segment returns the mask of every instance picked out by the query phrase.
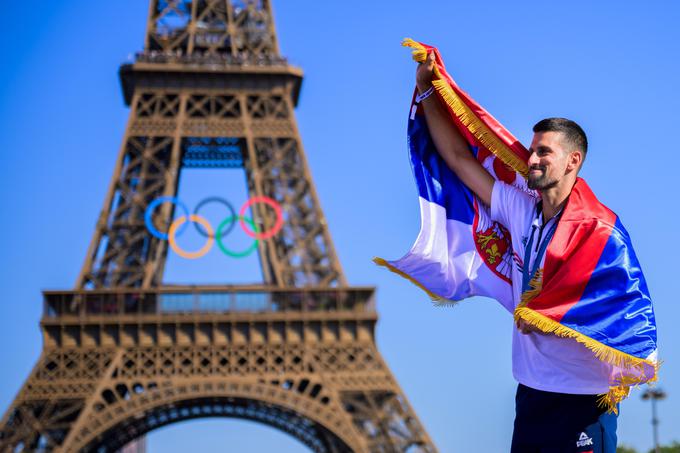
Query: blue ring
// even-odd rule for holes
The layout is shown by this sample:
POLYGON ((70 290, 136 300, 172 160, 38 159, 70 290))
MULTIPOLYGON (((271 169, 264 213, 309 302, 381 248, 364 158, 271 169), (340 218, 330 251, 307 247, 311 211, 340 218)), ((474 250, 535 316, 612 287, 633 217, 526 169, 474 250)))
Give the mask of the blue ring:
MULTIPOLYGON (((152 201, 147 207, 144 217, 145 223, 149 231, 156 237, 163 240, 168 240, 168 234, 158 231, 153 224, 152 217, 153 212, 156 207, 165 202, 172 202, 183 210, 187 220, 190 217, 189 212, 185 204, 180 201, 177 197, 171 196, 161 196, 152 201)), ((184 222, 184 224, 177 233, 178 236, 185 230, 189 222, 184 222)))
MULTIPOLYGON (((225 199, 218 197, 207 197, 200 202, 195 208, 193 214, 197 215, 201 207, 211 202, 217 202, 226 206, 230 212, 231 217, 237 216, 233 206, 225 199)), ((200 224, 196 222, 192 222, 199 234, 205 237, 215 237, 215 235, 210 236, 203 229, 200 224)), ((219 231, 220 238, 224 237, 232 231, 236 225, 237 222, 233 221, 225 231, 219 231)))

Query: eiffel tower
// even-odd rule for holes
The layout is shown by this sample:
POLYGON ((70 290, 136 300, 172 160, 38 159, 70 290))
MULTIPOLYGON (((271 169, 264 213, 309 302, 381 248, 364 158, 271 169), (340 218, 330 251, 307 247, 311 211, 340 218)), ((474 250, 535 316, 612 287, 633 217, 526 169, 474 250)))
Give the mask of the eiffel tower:
MULTIPOLYGON (((316 452, 433 452, 437 451, 376 347, 374 288, 348 286, 330 237, 308 167, 294 116, 303 74, 281 57, 269 0, 150 0, 144 50, 119 71, 130 116, 111 182, 81 271, 73 291, 43 291, 43 352, 0 423, 0 452, 114 452, 159 427, 184 420, 216 416, 249 419, 286 431, 316 452), (244 168, 250 199, 274 201, 252 204, 251 209, 263 279, 262 285, 166 286, 161 283, 170 241, 150 230, 145 214, 158 197, 174 197, 184 168, 244 168)), ((153 213, 152 226, 168 228, 177 220, 177 204, 160 203, 153 213)))

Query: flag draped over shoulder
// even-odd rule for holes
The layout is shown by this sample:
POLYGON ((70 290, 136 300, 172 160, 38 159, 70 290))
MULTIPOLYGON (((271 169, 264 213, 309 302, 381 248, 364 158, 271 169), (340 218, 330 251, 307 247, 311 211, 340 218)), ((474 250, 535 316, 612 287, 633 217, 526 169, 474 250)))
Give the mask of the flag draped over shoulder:
MULTIPOLYGON (((409 155, 419 194, 421 226, 417 239, 409 252, 400 259, 392 261, 376 258, 375 262, 410 280, 428 293, 436 301, 456 301, 476 295, 492 297, 513 313, 516 320, 521 319, 544 332, 574 339, 592 350, 597 358, 612 365, 609 392, 600 400, 615 411, 617 403, 626 397, 631 386, 656 380, 657 365, 655 319, 647 286, 627 232, 616 215, 597 200, 585 181, 578 178, 562 214, 555 233, 548 246, 543 270, 534 276, 520 303, 515 307, 512 298, 511 267, 513 263, 513 252, 509 232, 501 225, 490 220, 490 211, 453 173, 438 154, 428 132, 422 109, 412 102, 408 125, 409 155)), ((404 45, 414 48, 413 58, 423 63, 429 53, 434 53, 436 61, 433 80, 435 91, 449 111, 451 121, 469 144, 470 149, 484 168, 496 179, 538 196, 526 186, 529 153, 502 125, 458 87, 446 71, 437 49, 411 40, 405 40, 404 45)))

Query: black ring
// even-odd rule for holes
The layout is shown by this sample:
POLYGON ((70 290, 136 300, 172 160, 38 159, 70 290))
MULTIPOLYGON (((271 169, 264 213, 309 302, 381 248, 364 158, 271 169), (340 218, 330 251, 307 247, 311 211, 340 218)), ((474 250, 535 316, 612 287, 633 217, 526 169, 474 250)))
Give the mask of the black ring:
MULTIPOLYGON (((235 217, 236 213, 234 207, 226 200, 222 198, 218 197, 208 197, 201 201, 195 208, 193 214, 198 214, 200 208, 207 204, 211 202, 216 202, 222 204, 227 207, 230 213, 227 217, 235 217)), ((214 239, 215 235, 210 235, 205 231, 203 227, 196 222, 192 222, 199 234, 205 237, 210 237, 214 239)), ((219 237, 221 239, 225 236, 231 232, 238 222, 232 222, 226 230, 220 233, 219 237)))

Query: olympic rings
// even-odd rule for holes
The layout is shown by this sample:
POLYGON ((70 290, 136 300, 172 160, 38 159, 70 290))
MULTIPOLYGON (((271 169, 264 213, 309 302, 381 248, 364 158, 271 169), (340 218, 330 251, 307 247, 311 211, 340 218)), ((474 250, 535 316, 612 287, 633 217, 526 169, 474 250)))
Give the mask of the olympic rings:
POLYGON ((216 239, 219 248, 225 255, 237 258, 245 257, 255 250, 261 240, 271 238, 281 230, 284 221, 281 206, 272 198, 261 196, 251 198, 243 204, 236 215, 233 207, 227 200, 217 197, 210 197, 201 201, 194 210, 192 215, 187 208, 177 197, 169 196, 162 196, 155 199, 147 206, 144 216, 145 223, 150 233, 157 238, 168 241, 173 251, 182 257, 188 259, 196 259, 202 257, 209 251, 216 239), (245 216, 245 211, 255 203, 265 203, 274 209, 276 216, 275 224, 270 230, 263 232, 259 231, 259 227, 254 220, 245 216), (153 212, 158 206, 165 202, 175 203, 184 214, 176 219, 171 223, 167 233, 160 232, 153 224, 153 212), (239 252, 228 250, 221 240, 234 229, 237 218, 246 234, 254 239, 253 244, 243 251, 239 252), (199 250, 191 252, 181 249, 175 239, 185 231, 188 222, 194 223, 198 233, 207 238, 206 242, 199 250), (209 221, 198 214, 201 207, 211 202, 216 202, 226 206, 230 213, 220 224, 215 232, 209 221), (250 224, 250 229, 245 225, 250 224))
POLYGON ((239 211, 239 216, 241 225, 247 235, 256 239, 267 239, 272 237, 279 232, 283 225, 283 217, 281 207, 276 201, 271 198, 263 196, 259 196, 257 197, 253 197, 244 204, 239 211), (275 224, 270 231, 263 233, 251 232, 245 225, 243 218, 243 216, 248 207, 249 207, 256 203, 262 203, 267 204, 273 208, 276 214, 277 219, 275 224))
POLYGON ((226 218, 219 226, 217 230, 218 233, 216 237, 218 246, 221 250, 221 251, 227 255, 235 258, 239 258, 247 256, 255 250, 259 242, 259 239, 255 239, 252 244, 249 248, 242 252, 234 252, 227 249, 223 244, 221 240, 222 235, 221 231, 225 224, 230 223, 230 227, 232 227, 236 224, 235 220, 238 219, 242 222, 247 221, 256 232, 257 228, 253 220, 251 219, 240 216, 233 215, 233 216, 226 218))
MULTIPOLYGON (((148 206, 145 212, 145 216, 144 217, 146 225, 151 234, 160 239, 164 240, 168 240, 168 234, 158 231, 153 224, 152 215, 156 207, 165 202, 171 202, 180 207, 184 211, 185 217, 189 217, 189 212, 185 204, 180 201, 177 197, 167 196, 161 196, 152 201, 148 206)), ((185 230, 183 229, 180 234, 185 230)))
POLYGON ((187 218, 182 216, 175 220, 171 225, 168 234, 168 241, 172 249, 180 256, 187 259, 196 259, 202 257, 209 251, 212 246, 214 239, 212 228, 209 222, 204 218, 195 214, 189 215, 189 220, 193 222, 199 223, 208 231, 208 237, 203 247, 195 252, 187 252, 179 248, 179 247, 176 243, 176 231, 178 227, 186 222, 187 218))
MULTIPOLYGON (((230 212, 230 217, 235 217, 236 215, 235 211, 232 205, 226 200, 222 198, 218 197, 210 197, 203 200, 198 204, 194 210, 194 214, 197 215, 200 208, 207 204, 211 202, 217 202, 222 204, 226 206, 230 212)), ((235 222, 232 222, 227 230, 227 231, 222 232, 219 227, 218 230, 220 237, 224 236, 228 234, 232 231, 236 224, 235 222)), ((200 226, 199 222, 194 222, 195 228, 202 236, 206 237, 208 236, 200 226)))

